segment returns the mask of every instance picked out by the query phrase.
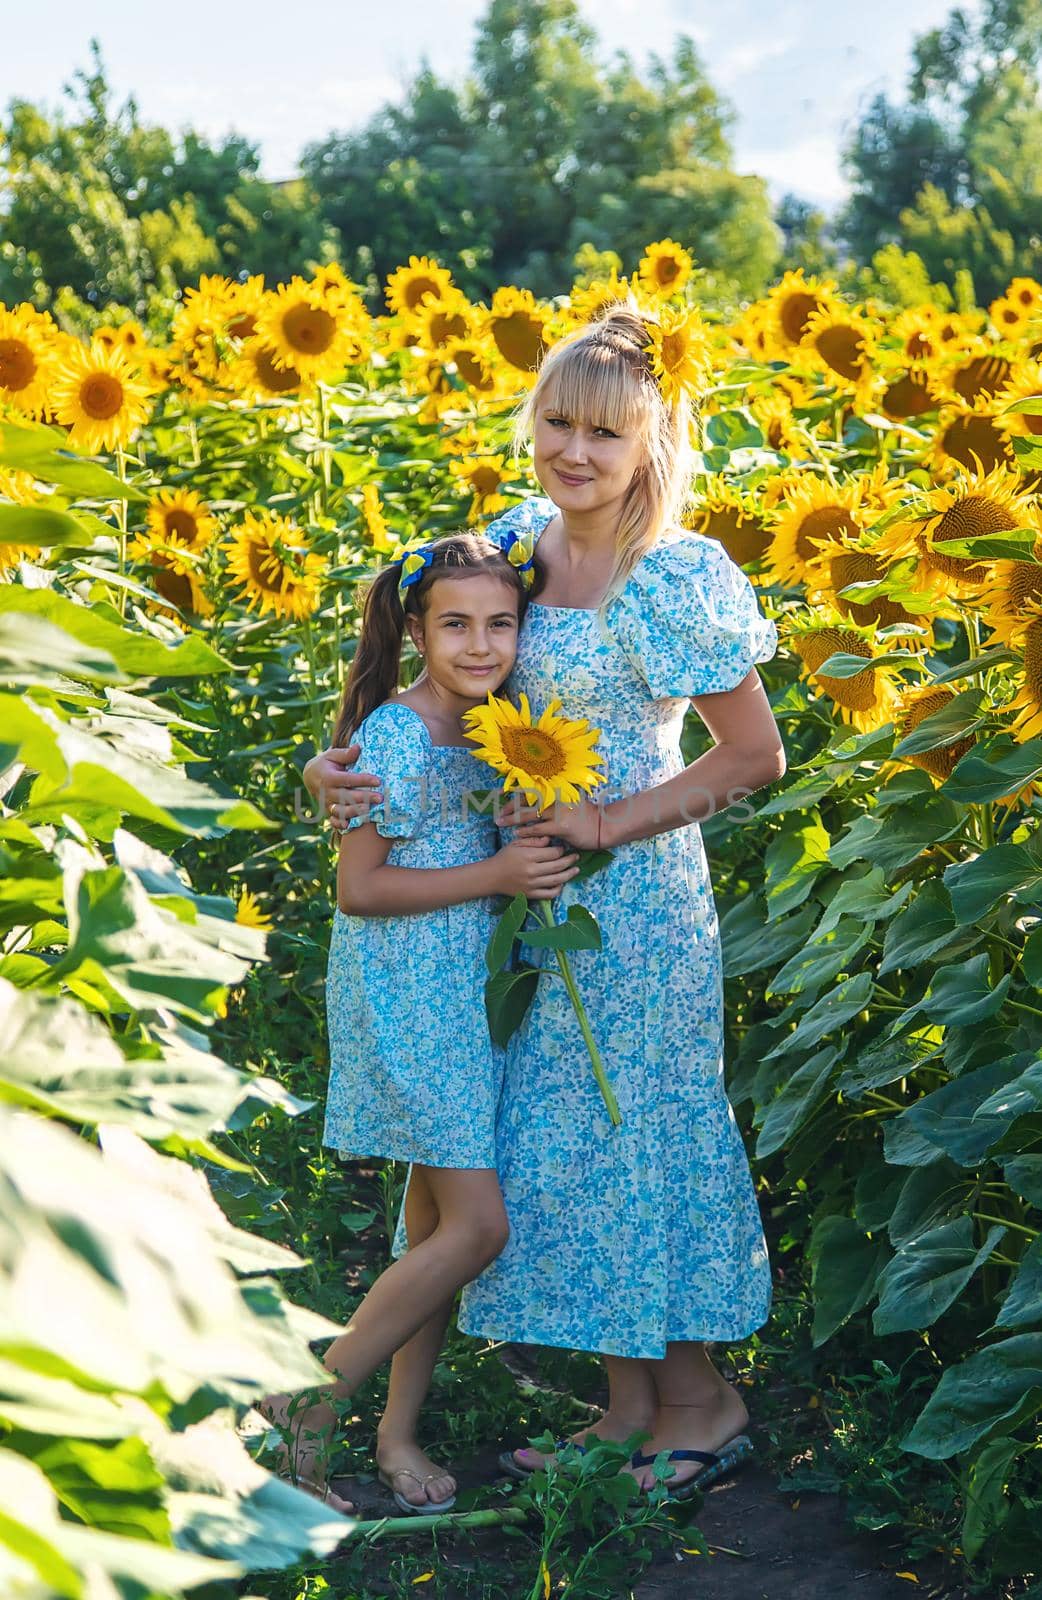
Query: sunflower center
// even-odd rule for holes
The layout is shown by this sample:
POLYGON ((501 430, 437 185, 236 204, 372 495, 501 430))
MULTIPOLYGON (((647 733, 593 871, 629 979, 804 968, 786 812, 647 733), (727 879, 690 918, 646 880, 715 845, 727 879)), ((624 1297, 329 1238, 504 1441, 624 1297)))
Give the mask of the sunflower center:
POLYGON ((787 296, 780 310, 780 321, 784 333, 790 342, 799 343, 810 319, 817 308, 819 303, 813 294, 797 291, 787 296))
POLYGON ((1032 623, 1026 631, 1025 638, 1024 666, 1025 684, 1036 705, 1042 707, 1042 618, 1032 623))
POLYGON ((971 403, 980 393, 992 395, 1008 381, 1012 369, 1009 361, 999 356, 986 355, 975 358, 956 371, 953 377, 953 388, 962 398, 971 403))
POLYGON ((658 283, 663 286, 669 285, 678 276, 680 269, 680 264, 675 258, 668 256, 662 256, 657 259, 654 268, 654 274, 658 283))
POLYGON ((1006 583, 1006 591, 1009 608, 1017 616, 1024 614, 1027 608, 1028 602, 1042 601, 1042 566, 1027 561, 1016 561, 1011 564, 1006 583))
POLYGON ((189 612, 195 609, 191 583, 187 575, 167 565, 153 568, 152 579, 154 588, 159 595, 182 612, 189 612))
POLYGON ((765 554, 771 539, 770 533, 758 519, 746 515, 740 507, 725 505, 708 510, 703 520, 703 530, 705 534, 719 541, 733 561, 742 566, 757 560, 765 554))
POLYGON ((859 530, 850 513, 842 506, 835 505, 818 508, 808 513, 801 521, 795 543, 796 554, 803 560, 809 560, 819 555, 819 546, 824 543, 844 543, 847 538, 857 538, 859 530))
POLYGON ((29 345, 22 340, 14 339, 0 340, 0 388, 13 392, 18 392, 30 385, 37 373, 37 362, 29 345))
POLYGON ((563 772, 567 764, 565 753, 559 743, 546 731, 531 727, 510 727, 501 729, 501 736, 504 753, 511 764, 531 776, 550 780, 563 772))
POLYGON ((275 365, 273 350, 268 346, 264 346, 253 353, 253 363, 258 381, 264 389, 273 394, 285 393, 298 388, 301 382, 301 375, 293 367, 280 368, 275 365))
POLYGON ((458 373, 472 388, 488 390, 494 386, 494 381, 480 356, 471 351, 460 349, 456 353, 454 358, 458 373))
POLYGON ((837 324, 822 331, 815 341, 818 351, 828 366, 840 375, 852 381, 859 380, 863 365, 863 339, 856 329, 846 324, 837 324))
POLYGON ((227 325, 227 332, 231 337, 242 340, 252 337, 256 329, 256 316, 250 312, 243 312, 231 318, 227 325))
POLYGON ((921 330, 912 334, 905 342, 905 353, 910 357, 916 359, 931 356, 934 352, 934 345, 928 336, 921 330))
POLYGON ((871 659, 871 648, 860 635, 850 630, 827 628, 816 633, 803 635, 793 641, 795 649, 816 680, 835 702, 851 710, 867 711, 873 708, 877 700, 876 674, 869 671, 858 672, 851 677, 840 679, 816 671, 834 653, 851 654, 871 659))
POLYGON ((930 410, 935 403, 925 378, 917 375, 906 374, 887 387, 882 400, 882 409, 887 416, 897 420, 918 415, 930 410))
POLYGON ((118 414, 123 403, 124 395, 123 385, 118 378, 108 373, 98 372, 88 375, 80 389, 80 401, 83 411, 94 420, 101 421, 107 420, 118 414))
POLYGON ((496 318, 492 324, 492 333, 496 344, 504 358, 518 369, 535 371, 543 348, 543 327, 541 321, 522 311, 516 311, 508 316, 496 318))
POLYGON ((329 349, 336 337, 336 321, 325 309, 300 302, 287 310, 282 320, 282 328, 286 339, 293 349, 309 356, 321 355, 329 349))
POLYGON ((477 495, 482 497, 493 494, 499 489, 502 479, 500 474, 496 468, 486 465, 479 465, 474 468, 468 474, 473 491, 477 495))
MULTIPOLYGON (((949 777, 958 761, 976 742, 975 736, 971 735, 933 749, 904 757, 907 761, 943 781, 949 777)), ((928 717, 942 710, 954 697, 954 692, 937 686, 926 692, 902 710, 899 720, 899 732, 902 738, 906 736, 928 717)))
POLYGON ((251 580, 258 589, 271 594, 281 594, 290 575, 287 568, 274 550, 269 545, 250 539, 248 547, 248 565, 251 580))
POLYGON ((835 593, 835 603, 841 614, 861 623, 873 622, 885 625, 908 618, 909 614, 901 605, 885 596, 880 596, 867 602, 856 602, 838 592, 847 585, 859 582, 879 581, 886 569, 876 556, 864 551, 839 552, 831 558, 829 568, 831 584, 835 593))
POLYGON ((944 453, 972 471, 979 463, 982 471, 987 472, 1009 460, 1009 452, 1005 440, 988 417, 981 415, 958 416, 944 431, 941 442, 944 453))
POLYGON ((688 353, 688 346, 684 333, 680 330, 664 333, 661 343, 661 359, 663 367, 667 372, 672 373, 681 368, 688 353))
POLYGON ((428 326, 430 340, 437 348, 443 345, 450 339, 463 337, 467 331, 466 319, 458 312, 448 312, 439 310, 431 314, 428 326))
POLYGON ((189 512, 182 509, 169 509, 164 512, 163 522, 165 530, 169 535, 177 537, 189 544, 194 543, 199 531, 196 518, 189 512))
POLYGON ((1011 530, 1018 525, 1007 509, 983 495, 967 495, 959 498, 946 510, 927 540, 923 534, 917 540, 927 566, 936 571, 971 581, 982 578, 984 570, 980 562, 971 557, 954 556, 932 548, 936 543, 952 539, 967 539, 1011 530))
POLYGON ((433 279, 422 274, 411 277, 405 286, 403 298, 408 309, 413 312, 428 296, 435 297, 441 292, 440 285, 433 279))

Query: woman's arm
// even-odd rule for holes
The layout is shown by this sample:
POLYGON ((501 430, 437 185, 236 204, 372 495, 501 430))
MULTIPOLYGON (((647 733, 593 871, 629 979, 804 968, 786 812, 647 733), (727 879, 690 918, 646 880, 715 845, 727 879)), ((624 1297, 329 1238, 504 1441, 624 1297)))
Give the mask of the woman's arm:
POLYGON ((356 743, 346 748, 332 747, 314 756, 305 764, 302 774, 305 785, 314 800, 321 815, 328 816, 335 828, 343 829, 353 816, 368 815, 369 808, 383 802, 381 779, 367 773, 359 773, 352 770, 361 753, 361 747, 356 743))
POLYGON ((714 740, 714 746, 673 778, 626 798, 600 807, 591 803, 555 808, 552 819, 534 810, 526 811, 521 837, 538 827, 576 848, 615 847, 703 821, 783 775, 786 765, 784 750, 775 720, 756 669, 752 669, 734 690, 701 696, 690 701, 714 740))
POLYGON ((530 899, 552 899, 576 872, 575 857, 539 834, 522 842, 517 841, 476 862, 451 868, 409 868, 386 864, 393 840, 381 835, 373 823, 343 833, 340 844, 337 881, 338 906, 343 914, 369 917, 414 915, 494 895, 523 893, 530 899))

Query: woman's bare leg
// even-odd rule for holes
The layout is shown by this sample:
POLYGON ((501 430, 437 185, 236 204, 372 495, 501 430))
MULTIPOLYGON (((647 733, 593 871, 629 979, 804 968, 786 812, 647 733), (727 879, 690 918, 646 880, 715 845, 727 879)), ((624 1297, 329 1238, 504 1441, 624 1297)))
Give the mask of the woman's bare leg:
MULTIPOLYGON (((438 1222, 432 1233, 386 1269, 369 1290, 342 1334, 328 1348, 322 1360, 332 1379, 321 1387, 325 1394, 296 1412, 288 1421, 298 1478, 315 1492, 324 1491, 326 1476, 324 1461, 336 1432, 336 1413, 331 1401, 348 1398, 367 1377, 402 1347, 467 1282, 478 1275, 498 1254, 508 1238, 509 1228, 495 1171, 424 1168, 413 1168, 423 1172, 437 1208, 438 1222)), ((286 1424, 290 1395, 269 1396, 264 1409, 276 1421, 286 1424)))
MULTIPOLYGON (((443 1343, 452 1308, 450 1299, 393 1355, 386 1407, 377 1428, 375 1456, 378 1465, 404 1499, 419 1506, 448 1499, 456 1492, 456 1480, 423 1452, 417 1441, 419 1417, 443 1343)), ((437 1208, 423 1169, 413 1169, 405 1195, 405 1225, 410 1250, 433 1233, 438 1221, 437 1208)))
MULTIPOLYGON (((653 1363, 637 1358, 604 1356, 604 1362, 608 1378, 609 1392, 608 1407, 595 1423, 573 1435, 573 1442, 583 1443, 589 1434, 604 1440, 621 1443, 636 1433, 649 1433, 654 1426, 658 1403, 658 1396, 651 1370, 653 1363)), ((532 1469, 542 1465, 547 1457, 532 1448, 521 1448, 512 1452, 519 1465, 532 1469)))
MULTIPOLYGON (((663 1360, 648 1362, 659 1401, 651 1440, 641 1448, 648 1456, 664 1450, 689 1449, 716 1452, 747 1427, 749 1414, 739 1392, 718 1372, 711 1359, 709 1346, 702 1342, 678 1341, 669 1343, 663 1360)), ((670 1483, 673 1488, 697 1475, 699 1463, 678 1463, 670 1483)), ((650 1487, 654 1481, 651 1467, 636 1472, 642 1487, 650 1487)))

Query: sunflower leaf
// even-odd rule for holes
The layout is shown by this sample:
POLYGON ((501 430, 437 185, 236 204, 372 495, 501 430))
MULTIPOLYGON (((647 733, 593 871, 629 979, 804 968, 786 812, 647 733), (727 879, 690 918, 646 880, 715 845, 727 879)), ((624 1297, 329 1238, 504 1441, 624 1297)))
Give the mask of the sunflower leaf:
POLYGON ((495 977, 506 965, 510 957, 514 941, 525 920, 529 909, 527 898, 522 894, 518 894, 511 900, 497 923, 486 949, 485 960, 490 977, 495 977))
POLYGON ((520 1025, 535 993, 541 976, 540 969, 527 965, 512 971, 501 970, 490 976, 485 985, 485 1005, 490 1035, 493 1043, 504 1047, 520 1025))
POLYGON ((912 652, 899 650, 882 654, 873 658, 869 658, 837 651, 813 671, 815 677, 827 676, 842 679, 851 678, 864 671, 873 671, 881 667, 909 662, 917 659, 912 652))
POLYGON ((934 540, 932 547, 935 551, 954 556, 978 556, 993 559, 1014 559, 1042 565, 1042 557, 1035 555, 1035 546, 1039 536, 1037 527, 1022 526, 1000 532, 959 539, 934 540))

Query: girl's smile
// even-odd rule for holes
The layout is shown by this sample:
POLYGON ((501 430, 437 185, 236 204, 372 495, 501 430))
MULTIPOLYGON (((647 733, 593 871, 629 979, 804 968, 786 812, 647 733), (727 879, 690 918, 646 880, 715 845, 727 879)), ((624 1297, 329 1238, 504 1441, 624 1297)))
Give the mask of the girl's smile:
POLYGON ((518 638, 517 592, 498 575, 469 573, 465 578, 440 577, 431 585, 422 625, 409 618, 410 633, 425 662, 425 671, 414 687, 424 686, 438 702, 445 715, 455 715, 484 700, 489 690, 498 690, 513 668, 518 638))

